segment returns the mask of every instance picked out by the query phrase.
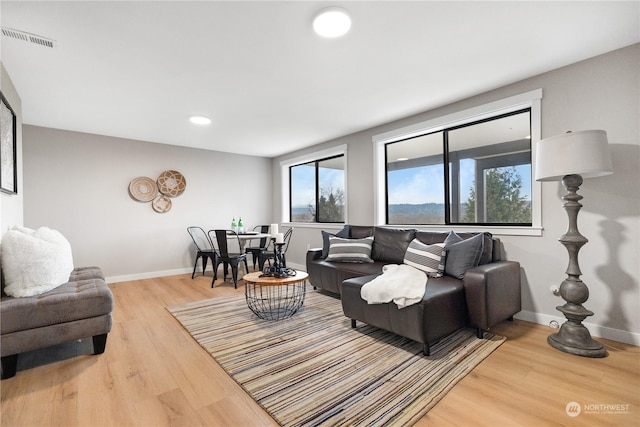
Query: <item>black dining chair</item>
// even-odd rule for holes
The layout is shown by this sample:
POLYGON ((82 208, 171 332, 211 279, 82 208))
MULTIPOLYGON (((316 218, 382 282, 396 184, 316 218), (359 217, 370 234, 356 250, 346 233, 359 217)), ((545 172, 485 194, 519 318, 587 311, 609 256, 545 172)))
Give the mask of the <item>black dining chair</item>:
POLYGON ((210 238, 201 227, 193 226, 189 226, 187 230, 193 241, 197 249, 196 257, 192 274, 192 279, 194 278, 197 265, 199 259, 202 259, 202 270, 204 275, 208 260, 212 260, 213 274, 212 288, 215 281, 217 278, 217 254, 210 238))
POLYGON ((213 241, 212 234, 213 231, 218 248, 216 271, 219 263, 223 263, 224 270, 224 279, 225 281, 228 271, 228 266, 230 265, 232 269, 232 276, 235 288, 237 288, 238 270, 238 266, 242 261, 244 264, 245 272, 249 273, 246 257, 246 253, 233 253, 229 251, 229 240, 233 240, 237 241, 238 247, 241 248, 241 243, 237 233, 232 230, 217 229, 215 230, 209 230, 209 236, 212 242, 213 241))
MULTIPOLYGON (((269 250, 270 239, 266 237, 260 239, 258 246, 245 247, 245 253, 249 254, 250 253, 252 254, 253 266, 254 270, 259 259, 262 253, 269 250)), ((253 228, 253 231, 257 231, 262 234, 266 234, 269 233, 269 225, 258 225, 253 228)))
MULTIPOLYGON (((286 262, 285 255, 289 245, 294 228, 295 227, 291 227, 285 232, 284 237, 284 245, 282 249, 283 263, 282 268, 286 267, 286 262)), ((265 262, 269 262, 270 265, 270 260, 275 259, 273 248, 269 251, 265 251, 260 255, 259 260, 259 267, 261 271, 263 271, 265 262)))

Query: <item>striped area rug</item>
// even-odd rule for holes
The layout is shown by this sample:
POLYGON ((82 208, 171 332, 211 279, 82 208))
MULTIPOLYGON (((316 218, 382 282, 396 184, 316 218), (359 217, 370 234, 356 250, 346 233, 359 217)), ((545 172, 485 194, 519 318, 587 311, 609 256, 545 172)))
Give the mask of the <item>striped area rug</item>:
POLYGON ((473 329, 459 330, 432 346, 430 358, 422 356, 422 345, 396 335, 359 323, 357 329, 351 328, 349 319, 343 315, 340 300, 315 291, 308 291, 303 308, 289 319, 278 321, 260 320, 247 307, 243 296, 216 298, 167 308, 203 348, 282 426, 351 426, 412 425, 425 414, 460 380, 502 343, 506 338, 488 334, 486 339, 477 339, 473 329))

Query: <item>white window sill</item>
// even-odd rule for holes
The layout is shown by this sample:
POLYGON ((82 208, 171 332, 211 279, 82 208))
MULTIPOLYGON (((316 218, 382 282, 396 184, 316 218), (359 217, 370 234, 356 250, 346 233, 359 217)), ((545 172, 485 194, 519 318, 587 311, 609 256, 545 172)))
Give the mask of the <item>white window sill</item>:
MULTIPOLYGON (((539 227, 523 226, 490 226, 486 227, 453 225, 431 225, 427 226, 421 225, 408 225, 377 225, 381 227, 396 228, 414 228, 421 231, 443 231, 470 232, 489 232, 495 236, 542 236, 543 228, 539 227)), ((295 222, 281 224, 286 227, 294 227, 314 229, 322 229, 329 230, 333 229, 340 230, 346 224, 340 223, 317 223, 295 222)))

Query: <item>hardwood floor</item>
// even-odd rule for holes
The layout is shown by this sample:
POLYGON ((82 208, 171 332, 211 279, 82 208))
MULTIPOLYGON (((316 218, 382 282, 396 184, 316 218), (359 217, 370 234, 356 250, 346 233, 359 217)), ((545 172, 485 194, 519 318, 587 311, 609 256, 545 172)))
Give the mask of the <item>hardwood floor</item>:
MULTIPOLYGON (((110 285, 116 301, 113 329, 109 335, 105 353, 98 356, 86 354, 19 371, 16 376, 0 383, 1 405, 0 426, 271 426, 278 424, 248 396, 189 335, 166 310, 165 306, 243 292, 242 281, 236 291, 232 283, 219 280, 212 290, 209 271, 208 276, 192 279, 187 275, 141 280, 110 285)), ((640 426, 640 348, 602 339, 610 355, 602 360, 573 356, 557 351, 546 344, 546 336, 552 331, 546 327, 516 320, 500 324, 494 331, 509 339, 467 376, 416 425, 425 426, 640 426), (581 413, 574 417, 568 416, 565 408, 569 402, 578 402, 581 413)))

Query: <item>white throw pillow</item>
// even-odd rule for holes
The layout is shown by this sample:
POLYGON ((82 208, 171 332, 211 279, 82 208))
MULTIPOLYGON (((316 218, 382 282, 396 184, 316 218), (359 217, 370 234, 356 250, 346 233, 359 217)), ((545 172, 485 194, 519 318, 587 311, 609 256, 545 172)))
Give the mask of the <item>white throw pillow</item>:
POLYGON ((73 263, 71 247, 69 243, 60 232, 44 227, 34 230, 17 226, 7 232, 2 238, 1 246, 2 254, 2 266, 5 282, 5 293, 10 296, 17 297, 26 297, 39 295, 55 288, 67 282, 74 267, 73 263))

